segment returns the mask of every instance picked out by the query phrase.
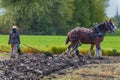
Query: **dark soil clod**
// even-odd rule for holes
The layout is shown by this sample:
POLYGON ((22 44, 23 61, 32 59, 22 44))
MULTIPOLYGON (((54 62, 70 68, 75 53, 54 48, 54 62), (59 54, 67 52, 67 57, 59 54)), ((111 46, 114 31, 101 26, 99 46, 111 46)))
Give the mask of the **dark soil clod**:
MULTIPOLYGON (((41 55, 39 54, 28 54, 30 55, 26 54, 22 55, 17 58, 12 59, 3 61, 0 61, 0 80, 39 80, 45 76, 50 75, 52 73, 54 73, 60 71, 60 70, 70 68, 70 67, 77 68, 85 64, 86 63, 83 56, 78 59, 66 57, 61 57, 58 59, 59 56, 57 55, 52 55, 48 53, 46 53, 41 55)), ((62 75, 64 74, 66 74, 62 72, 58 73, 62 75)))

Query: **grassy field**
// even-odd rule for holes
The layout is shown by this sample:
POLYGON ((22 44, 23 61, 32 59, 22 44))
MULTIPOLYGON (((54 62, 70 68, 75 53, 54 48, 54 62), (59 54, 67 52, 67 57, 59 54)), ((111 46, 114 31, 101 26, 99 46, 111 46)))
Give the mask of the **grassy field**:
MULTIPOLYGON (((64 44, 66 37, 67 36, 51 36, 35 35, 21 35, 21 47, 23 52, 27 53, 31 52, 35 52, 36 51, 31 48, 24 45, 25 44, 41 51, 46 51, 56 53, 60 53, 64 51, 67 47, 67 46, 69 46, 64 44)), ((104 53, 104 51, 120 52, 120 48, 119 44, 120 40, 119 34, 120 36, 120 30, 118 30, 118 32, 114 34, 109 34, 106 36, 105 36, 104 40, 101 45, 104 53)), ((8 35, 0 35, 0 52, 9 52, 10 50, 10 45, 8 45, 8 35)), ((90 45, 83 44, 80 48, 79 46, 79 49, 82 53, 86 53, 89 49, 90 45)))

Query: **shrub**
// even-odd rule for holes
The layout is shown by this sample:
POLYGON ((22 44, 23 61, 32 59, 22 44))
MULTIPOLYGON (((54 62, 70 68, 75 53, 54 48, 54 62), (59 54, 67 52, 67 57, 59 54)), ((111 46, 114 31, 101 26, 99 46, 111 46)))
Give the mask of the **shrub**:
POLYGON ((105 56, 120 56, 120 51, 119 53, 116 49, 108 50, 103 49, 102 52, 104 57, 105 56))
POLYGON ((88 49, 80 49, 79 52, 80 50, 80 54, 87 55, 88 53, 88 49))
POLYGON ((56 54, 59 54, 63 52, 67 49, 66 47, 62 47, 52 46, 49 50, 49 52, 56 54))
POLYGON ((10 51, 10 47, 7 45, 5 45, 1 44, 0 47, 0 52, 9 52, 10 51))
MULTIPOLYGON (((45 47, 41 47, 35 46, 37 47, 33 46, 32 47, 32 48, 24 46, 21 46, 21 49, 23 53, 36 53, 47 52, 55 54, 60 54, 66 50, 68 48, 64 46, 53 46, 45 47)), ((108 49, 102 49, 102 55, 105 56, 120 56, 120 52, 119 51, 115 49, 111 49, 107 50, 108 49)), ((0 44, 0 52, 5 52, 10 53, 10 46, 8 45, 0 44)), ((87 55, 89 50, 87 49, 82 49, 84 48, 80 49, 79 48, 80 54, 87 55)), ((94 49, 92 52, 92 55, 94 55, 95 51, 94 49)))

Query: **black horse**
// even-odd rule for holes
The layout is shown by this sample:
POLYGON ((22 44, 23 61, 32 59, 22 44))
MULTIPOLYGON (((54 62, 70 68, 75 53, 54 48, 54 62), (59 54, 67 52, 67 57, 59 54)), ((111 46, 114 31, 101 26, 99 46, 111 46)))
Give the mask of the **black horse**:
POLYGON ((71 44, 68 46, 68 50, 67 48, 66 52, 68 55, 69 56, 70 56, 71 50, 72 48, 72 52, 73 52, 77 53, 75 54, 79 56, 80 55, 79 52, 78 47, 81 43, 86 44, 91 44, 91 46, 88 54, 90 58, 91 57, 93 56, 91 55, 94 45, 96 45, 96 48, 95 57, 102 57, 102 50, 100 44, 103 40, 106 33, 107 32, 111 32, 109 33, 115 32, 116 28, 112 22, 110 18, 110 20, 105 22, 98 25, 96 25, 96 27, 89 29, 82 27, 78 27, 69 32, 67 36, 65 44, 67 44, 70 40, 71 44))

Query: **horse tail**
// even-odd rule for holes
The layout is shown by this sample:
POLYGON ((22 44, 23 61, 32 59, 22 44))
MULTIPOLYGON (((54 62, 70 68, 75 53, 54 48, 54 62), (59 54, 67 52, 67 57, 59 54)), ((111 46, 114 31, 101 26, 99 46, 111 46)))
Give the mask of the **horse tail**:
POLYGON ((68 44, 69 40, 70 42, 68 35, 65 42, 65 44, 68 44))

